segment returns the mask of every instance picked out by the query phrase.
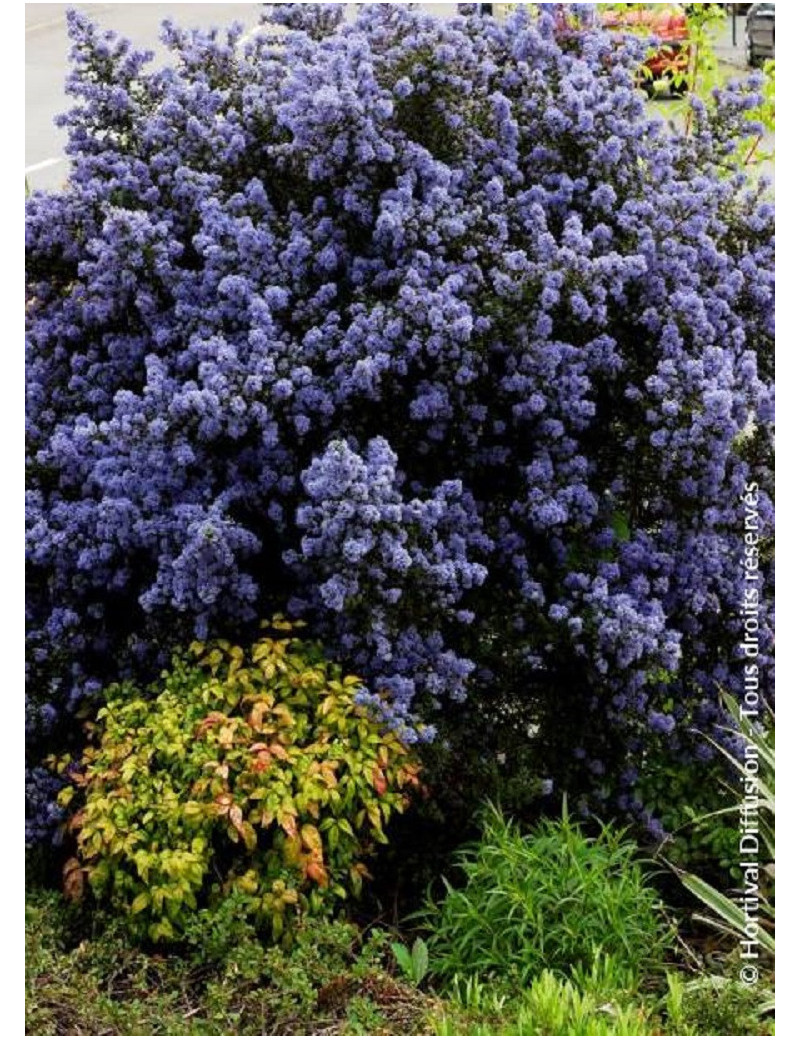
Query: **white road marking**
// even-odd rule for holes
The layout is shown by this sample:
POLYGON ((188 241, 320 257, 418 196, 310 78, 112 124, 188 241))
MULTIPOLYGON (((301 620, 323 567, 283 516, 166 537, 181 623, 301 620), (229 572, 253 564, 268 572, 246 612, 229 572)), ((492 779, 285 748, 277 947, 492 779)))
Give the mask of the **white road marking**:
MULTIPOLYGON (((66 8, 71 5, 64 5, 65 9, 59 16, 42 22, 36 22, 26 26, 25 30, 26 34, 37 32, 37 31, 66 25, 66 8)), ((94 17, 99 14, 103 14, 114 8, 115 4, 103 4, 94 2, 89 5, 81 5, 85 8, 91 6, 91 12, 84 12, 89 13, 94 17)), ((29 6, 35 7, 35 3, 29 6)), ((185 0, 180 0, 180 2, 185 2, 185 0)))
POLYGON ((25 30, 26 34, 64 25, 65 25, 65 18, 63 14, 60 17, 49 21, 37 23, 27 26, 25 30))
POLYGON ((237 42, 237 48, 242 49, 248 41, 256 35, 259 31, 268 29, 270 27, 260 23, 255 26, 243 33, 243 34, 237 42))
POLYGON ((67 161, 66 157, 58 157, 56 158, 50 158, 25 168, 25 175, 36 172, 67 161))

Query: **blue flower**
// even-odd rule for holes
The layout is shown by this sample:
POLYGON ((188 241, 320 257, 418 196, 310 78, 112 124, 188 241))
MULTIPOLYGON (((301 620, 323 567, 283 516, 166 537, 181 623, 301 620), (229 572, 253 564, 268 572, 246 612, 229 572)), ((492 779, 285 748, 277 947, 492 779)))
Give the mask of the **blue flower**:
MULTIPOLYGON (((80 733, 74 712, 110 680, 158 675, 166 648, 195 634, 239 635, 259 617, 292 604, 339 659, 364 677, 374 709, 404 734, 421 712, 430 724, 458 715, 482 725, 498 703, 541 724, 542 769, 571 771, 576 793, 609 791, 652 744, 675 756, 702 755, 691 731, 716 732, 718 684, 741 693, 742 495, 758 483, 758 527, 765 545, 775 529, 771 456, 774 397, 774 217, 764 193, 730 172, 730 148, 752 129, 753 84, 724 87, 708 107, 693 99, 692 135, 649 125, 635 80, 644 44, 593 31, 564 35, 571 23, 520 9, 505 22, 477 17, 435 19, 406 5, 360 5, 353 23, 344 23, 342 5, 272 5, 271 20, 289 28, 278 47, 266 28, 251 39, 164 28, 175 62, 157 71, 128 42, 100 33, 81 12, 70 12, 72 109, 62 117, 72 167, 63 192, 33 194, 26 200, 26 340, 28 751, 32 763, 80 733), (565 731, 584 757, 564 754, 565 731)), ((773 691, 773 562, 762 556, 759 612, 765 696, 773 691)), ((38 771, 42 797, 30 799, 40 834, 54 798, 38 771)))

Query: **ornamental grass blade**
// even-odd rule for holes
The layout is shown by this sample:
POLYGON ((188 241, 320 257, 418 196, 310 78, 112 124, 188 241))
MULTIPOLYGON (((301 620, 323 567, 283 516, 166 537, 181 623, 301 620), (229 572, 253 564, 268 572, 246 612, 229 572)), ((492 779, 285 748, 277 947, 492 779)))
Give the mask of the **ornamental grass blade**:
MULTIPOLYGON (((711 910, 731 926, 741 937, 746 935, 746 925, 753 920, 735 902, 695 875, 684 873, 681 877, 684 885, 711 910)), ((762 946, 774 955, 775 951, 775 939, 758 923, 757 930, 757 939, 762 946)))

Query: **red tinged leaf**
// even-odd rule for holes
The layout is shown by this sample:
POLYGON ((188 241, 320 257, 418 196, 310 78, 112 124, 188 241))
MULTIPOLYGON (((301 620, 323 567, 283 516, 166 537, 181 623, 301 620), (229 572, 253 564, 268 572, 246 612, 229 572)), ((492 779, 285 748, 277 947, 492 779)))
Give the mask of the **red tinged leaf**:
POLYGON ((253 767, 254 772, 261 773, 267 770, 272 760, 272 757, 268 751, 262 751, 257 754, 253 767))
POLYGON ((380 796, 385 795, 387 788, 387 783, 384 772, 376 765, 373 770, 372 777, 372 785, 380 796))
POLYGON ((260 700, 254 704, 252 709, 248 718, 248 722, 251 728, 258 731, 262 729, 265 713, 270 710, 270 706, 265 700, 260 700))
POLYGON ((77 812, 69 819, 68 828, 70 831, 77 832, 82 828, 85 818, 85 810, 82 809, 77 812))
POLYGON ((240 835, 242 832, 243 816, 242 809, 236 805, 232 805, 228 815, 229 821, 240 835))
POLYGON ((312 852, 321 856, 322 844, 322 838, 317 828, 310 824, 304 824, 301 829, 300 834, 304 846, 312 852))
POLYGON ((212 712, 197 726, 196 733, 199 736, 218 723, 227 721, 227 716, 220 712, 212 712))
POLYGON ((64 864, 63 871, 63 889, 65 897, 72 902, 79 902, 83 897, 85 885, 85 871, 80 862, 77 858, 72 857, 64 864))
POLYGON ((233 796, 229 793, 225 793, 218 795, 215 799, 215 803, 217 806, 217 813, 221 816, 227 816, 229 812, 230 807, 233 803, 233 796))
POLYGON ((327 888, 329 883, 328 874, 323 864, 317 861, 311 860, 306 867, 306 872, 307 876, 316 882, 322 888, 327 888))

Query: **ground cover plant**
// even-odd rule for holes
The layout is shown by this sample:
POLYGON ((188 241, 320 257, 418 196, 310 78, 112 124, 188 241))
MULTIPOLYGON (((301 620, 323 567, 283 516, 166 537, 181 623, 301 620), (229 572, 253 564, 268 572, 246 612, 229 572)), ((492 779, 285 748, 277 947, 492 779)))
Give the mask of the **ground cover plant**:
POLYGON ((584 988, 545 970, 529 988, 510 995, 501 989, 472 980, 458 986, 452 998, 434 1014, 433 1024, 435 1035, 483 1036, 502 1035, 529 1036, 659 1036, 729 1036, 774 1035, 774 1021, 765 1016, 759 1005, 760 994, 728 977, 703 977, 692 982, 670 974, 666 995, 656 996, 616 989, 603 982, 599 986, 591 981, 584 988))
POLYGON ((108 920, 94 922, 89 935, 55 894, 37 893, 26 903, 26 1031, 32 1035, 354 1035, 362 1031, 398 1035, 423 1033, 435 1000, 390 974, 386 952, 386 935, 364 940, 353 925, 318 921, 299 930, 292 951, 264 946, 239 917, 236 941, 217 949, 209 942, 157 955, 131 945, 129 935, 108 920), (373 1029, 363 1030, 365 1013, 371 1013, 373 1029))
POLYGON ((52 779, 38 771, 41 752, 74 738, 73 718, 109 680, 151 678, 177 641, 239 633, 276 609, 305 616, 336 657, 365 677, 376 707, 409 740, 415 714, 446 732, 449 718, 465 716, 480 735, 499 717, 534 744, 543 777, 617 799, 623 811, 644 812, 631 792, 642 749, 653 742, 677 760, 708 752, 689 732, 712 729, 719 714, 715 683, 739 684, 740 534, 748 508, 762 535, 760 628, 764 690, 770 687, 770 596, 773 208, 724 165, 736 132, 748 132, 749 95, 728 89, 694 115, 694 135, 674 138, 646 120, 632 77, 642 48, 591 30, 561 41, 551 23, 519 11, 502 24, 474 16, 451 21, 377 4, 334 34, 292 32, 279 43, 165 30, 175 63, 150 73, 143 57, 73 13, 75 109, 65 118, 74 166, 65 192, 27 199, 30 836, 46 831, 54 816, 52 779))
POLYGON ((230 903, 199 913, 186 929, 182 943, 148 949, 133 943, 120 917, 64 901, 57 893, 38 890, 26 900, 26 1030, 34 1035, 383 1035, 774 1035, 774 1022, 765 1011, 771 995, 766 987, 745 987, 731 975, 694 974, 676 965, 670 972, 642 972, 641 965, 627 964, 615 941, 587 967, 569 966, 569 971, 544 969, 522 983, 511 962, 498 976, 456 974, 449 983, 413 985, 410 974, 394 961, 392 937, 379 929, 366 934, 352 924, 321 919, 299 922, 291 948, 263 944, 253 923, 230 903))

